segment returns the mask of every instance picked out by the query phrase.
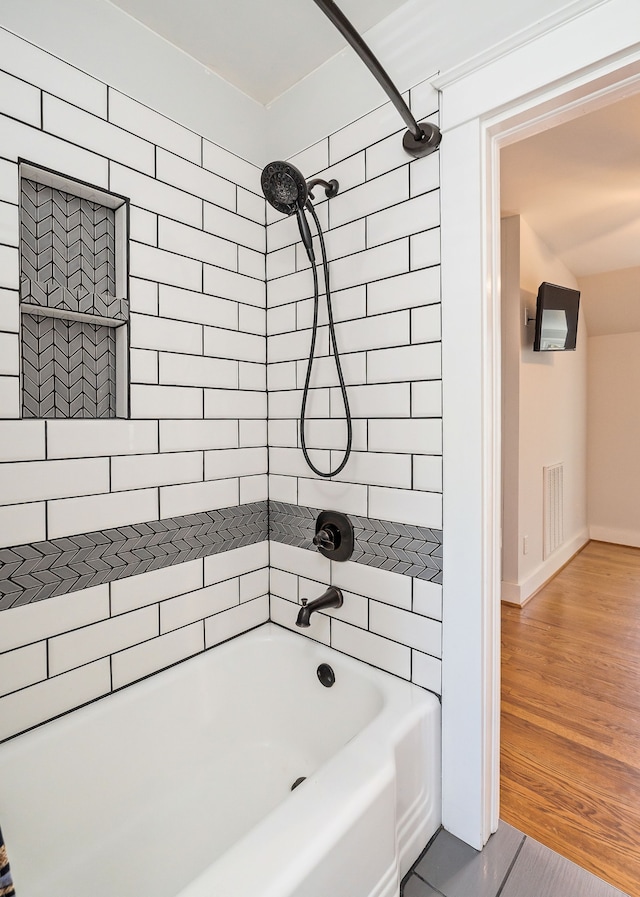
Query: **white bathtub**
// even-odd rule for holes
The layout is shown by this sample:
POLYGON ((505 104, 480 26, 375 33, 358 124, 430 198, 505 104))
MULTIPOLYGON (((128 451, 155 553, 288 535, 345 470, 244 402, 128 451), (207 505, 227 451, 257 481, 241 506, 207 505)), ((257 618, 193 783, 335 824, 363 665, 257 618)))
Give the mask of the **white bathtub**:
POLYGON ((271 623, 0 746, 0 820, 19 897, 294 897, 397 897, 401 878, 440 824, 440 705, 433 695, 271 623), (315 669, 326 662, 335 670, 336 684, 329 689, 319 683, 315 669), (291 793, 291 784, 302 775, 309 778, 291 793))

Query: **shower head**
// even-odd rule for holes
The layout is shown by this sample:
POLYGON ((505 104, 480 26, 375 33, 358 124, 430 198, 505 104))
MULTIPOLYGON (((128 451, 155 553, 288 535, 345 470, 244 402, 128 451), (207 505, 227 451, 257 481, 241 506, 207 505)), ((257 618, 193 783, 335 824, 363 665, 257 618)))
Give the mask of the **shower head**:
POLYGON ((304 209, 308 202, 308 190, 306 182, 302 174, 294 165, 281 161, 275 161, 268 164, 263 170, 261 178, 261 186, 266 199, 275 209, 287 215, 296 214, 301 237, 311 264, 315 265, 315 258, 311 234, 307 220, 304 213, 304 209))
POLYGON ((266 199, 275 209, 286 215, 291 215, 304 208, 308 198, 308 190, 306 182, 302 174, 294 165, 281 161, 274 161, 265 166, 261 178, 261 186, 266 199))

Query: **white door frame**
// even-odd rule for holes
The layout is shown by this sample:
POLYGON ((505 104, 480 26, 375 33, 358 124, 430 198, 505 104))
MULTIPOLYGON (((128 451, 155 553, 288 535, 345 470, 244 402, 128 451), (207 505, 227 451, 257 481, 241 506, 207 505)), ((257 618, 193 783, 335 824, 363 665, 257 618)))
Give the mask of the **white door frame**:
MULTIPOLYGON (((479 850, 497 827, 499 810, 500 618, 501 483, 500 428, 501 386, 500 365, 499 148, 640 90, 640 23, 637 0, 607 0, 593 9, 579 11, 575 18, 470 71, 448 73, 435 83, 442 92, 441 205, 442 244, 444 604, 443 649, 443 826, 479 850)), ((594 154, 605 135, 595 134, 594 154)))

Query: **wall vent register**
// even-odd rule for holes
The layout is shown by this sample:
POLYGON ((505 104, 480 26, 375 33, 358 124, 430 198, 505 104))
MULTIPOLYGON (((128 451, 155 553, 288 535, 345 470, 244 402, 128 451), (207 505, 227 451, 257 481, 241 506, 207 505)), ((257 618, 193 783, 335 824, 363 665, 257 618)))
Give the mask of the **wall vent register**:
POLYGON ((22 418, 105 418, 128 416, 128 378, 127 199, 77 182, 64 176, 22 164, 20 187, 20 282, 22 418))

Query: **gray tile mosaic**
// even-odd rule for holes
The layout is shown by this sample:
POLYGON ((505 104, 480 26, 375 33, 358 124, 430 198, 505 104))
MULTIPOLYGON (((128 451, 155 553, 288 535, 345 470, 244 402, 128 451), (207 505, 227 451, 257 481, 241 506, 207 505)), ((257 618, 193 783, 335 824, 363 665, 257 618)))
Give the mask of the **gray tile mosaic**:
POLYGON ((53 283, 66 289, 72 294, 79 290, 86 294, 115 296, 115 210, 75 195, 23 178, 21 182, 21 241, 22 275, 43 285, 53 283))
POLYGON ((22 400, 23 418, 111 418, 116 416, 115 370, 116 360, 116 340, 114 327, 22 313, 22 400))
MULTIPOLYGON (((442 531, 416 525, 404 524, 353 515, 349 515, 354 527, 355 545, 352 561, 425 580, 441 583, 442 579, 442 531)), ((315 520, 320 511, 314 508, 275 501, 270 501, 270 538, 283 543, 316 551, 312 543, 315 532, 315 520)))
MULTIPOLYGON (((155 569, 207 556, 270 538, 284 543, 315 550, 312 542, 318 510, 284 503, 262 501, 223 509, 83 534, 0 550, 0 610, 37 601, 155 569)), ((352 515, 357 544, 352 560, 418 578, 440 581, 441 531, 359 517, 352 515)))
POLYGON ((268 505, 265 501, 217 510, 126 526, 9 548, 0 550, 0 610, 22 605, 134 575, 230 550, 268 539, 268 505))
POLYGON ((114 210, 75 195, 23 178, 21 184, 20 248, 22 321, 21 332, 22 358, 22 417, 43 418, 110 418, 116 416, 116 333, 102 322, 92 323, 74 316, 89 315, 125 322, 128 318, 128 302, 116 297, 116 231, 114 210), (47 310, 47 315, 33 314, 33 308, 47 310))
POLYGON ((61 312, 70 312, 74 314, 89 314, 124 322, 128 320, 128 304, 126 299, 119 299, 107 294, 101 295, 88 291, 81 287, 77 287, 73 292, 52 280, 44 284, 34 279, 22 276, 20 284, 20 298, 22 303, 27 305, 55 309, 61 312))

